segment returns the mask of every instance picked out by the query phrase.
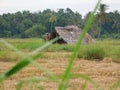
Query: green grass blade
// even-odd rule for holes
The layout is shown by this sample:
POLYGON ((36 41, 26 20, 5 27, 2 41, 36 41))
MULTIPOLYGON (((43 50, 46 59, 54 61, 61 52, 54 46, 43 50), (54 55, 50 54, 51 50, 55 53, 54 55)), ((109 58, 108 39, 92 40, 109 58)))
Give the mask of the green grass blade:
POLYGON ((69 79, 70 72, 73 64, 73 62, 75 59, 77 55, 81 44, 83 39, 89 28, 94 18, 94 15, 97 9, 100 4, 101 0, 98 0, 98 1, 93 11, 90 15, 88 20, 84 28, 78 41, 75 48, 73 53, 70 59, 69 65, 68 66, 66 70, 63 78, 60 84, 59 85, 58 89, 61 90, 66 90, 66 87, 68 83, 69 79))
MULTIPOLYGON (((8 77, 18 72, 19 71, 32 62, 32 60, 36 60, 34 59, 29 58, 25 58, 18 63, 12 68, 5 73, 5 76, 8 77)), ((36 59, 37 59, 37 58, 36 57, 36 59)))

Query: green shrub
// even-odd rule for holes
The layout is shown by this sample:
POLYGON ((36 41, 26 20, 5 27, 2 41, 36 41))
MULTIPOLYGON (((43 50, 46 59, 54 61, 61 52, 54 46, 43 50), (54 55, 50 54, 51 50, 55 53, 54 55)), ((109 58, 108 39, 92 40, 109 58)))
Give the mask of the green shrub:
POLYGON ((78 54, 78 58, 82 58, 90 60, 92 59, 97 60, 102 60, 105 56, 105 52, 104 48, 103 48, 100 46, 90 45, 86 45, 88 46, 84 46, 83 45, 82 50, 80 50, 78 54))

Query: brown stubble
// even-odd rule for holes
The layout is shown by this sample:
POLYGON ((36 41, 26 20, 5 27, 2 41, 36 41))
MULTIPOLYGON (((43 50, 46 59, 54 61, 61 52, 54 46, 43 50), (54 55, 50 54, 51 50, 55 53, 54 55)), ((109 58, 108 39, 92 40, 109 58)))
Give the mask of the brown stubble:
MULTIPOLYGON (((72 70, 72 74, 81 74, 89 76, 92 79, 102 88, 105 90, 108 90, 112 84, 116 82, 116 81, 120 79, 120 65, 119 63, 109 62, 104 61, 104 60, 99 62, 95 61, 81 60, 77 59, 74 63, 72 70)), ((71 53, 65 52, 47 52, 42 58, 38 60, 38 64, 39 63, 50 71, 55 75, 59 77, 61 77, 63 74, 67 65, 68 65, 69 55, 70 57, 71 53)), ((9 78, 3 82, 3 86, 4 90, 16 90, 16 88, 15 88, 17 84, 20 80, 25 80, 30 77, 38 76, 47 77, 47 76, 44 72, 40 71, 37 67, 31 64, 27 67, 23 69, 23 70, 9 78)), ((86 81, 75 76, 70 80, 70 81, 68 90, 80 90, 80 89, 85 82, 86 81)), ((58 83, 48 80, 48 81, 36 83, 32 86, 33 90, 36 90, 36 87, 39 86, 44 86, 45 88, 45 90, 57 90, 58 84, 58 83)), ((0 64, 0 73, 4 72, 5 71, 16 64, 16 62, 5 62, 1 61, 0 64)), ((95 90, 95 87, 91 84, 88 82, 86 82, 87 88, 86 86, 86 90, 95 90)), ((29 85, 28 83, 24 83, 22 90, 29 90, 29 85)))

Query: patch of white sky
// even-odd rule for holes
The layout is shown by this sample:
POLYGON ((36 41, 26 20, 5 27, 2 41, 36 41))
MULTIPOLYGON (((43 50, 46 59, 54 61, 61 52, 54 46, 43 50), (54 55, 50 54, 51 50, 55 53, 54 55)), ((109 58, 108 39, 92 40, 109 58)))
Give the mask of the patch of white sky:
MULTIPOLYGON (((64 8, 69 8, 73 10, 74 11, 76 11, 83 15, 83 16, 90 11, 92 11, 97 1, 98 0, 0 0, 0 14, 6 13, 10 12, 8 13, 14 13, 18 11, 29 10, 31 12, 36 12, 41 11, 47 9, 57 10, 61 8, 66 9, 64 8)), ((120 0, 102 0, 102 3, 104 3, 108 5, 109 7, 109 11, 120 10, 120 0)))

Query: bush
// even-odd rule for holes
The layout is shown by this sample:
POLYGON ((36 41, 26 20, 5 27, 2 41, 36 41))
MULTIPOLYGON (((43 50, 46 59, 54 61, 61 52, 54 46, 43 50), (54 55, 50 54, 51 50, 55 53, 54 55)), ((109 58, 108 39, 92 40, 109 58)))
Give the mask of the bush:
POLYGON ((90 45, 86 45, 88 46, 83 46, 81 50, 80 50, 78 54, 78 58, 82 58, 90 60, 92 59, 97 60, 101 60, 105 57, 105 53, 104 48, 103 48, 100 46, 90 45))

